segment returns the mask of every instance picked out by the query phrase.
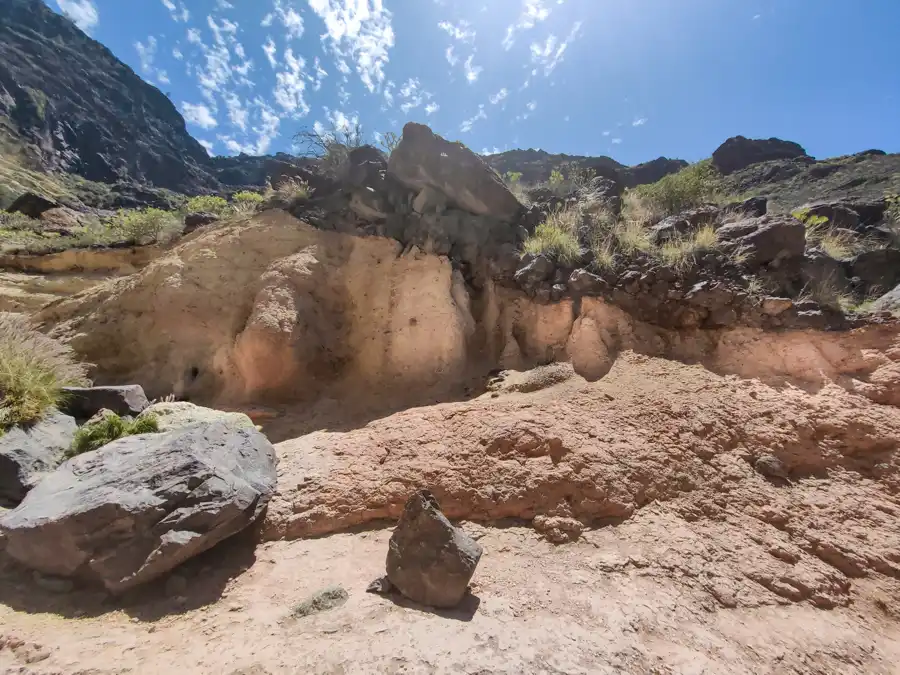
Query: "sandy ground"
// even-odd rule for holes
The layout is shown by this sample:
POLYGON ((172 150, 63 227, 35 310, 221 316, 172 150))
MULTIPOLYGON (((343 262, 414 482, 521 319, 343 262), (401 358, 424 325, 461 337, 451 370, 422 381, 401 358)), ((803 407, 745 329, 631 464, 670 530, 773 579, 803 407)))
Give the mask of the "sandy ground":
POLYGON ((666 550, 681 551, 692 545, 690 533, 651 507, 621 527, 590 531, 577 543, 555 548, 524 527, 492 528, 469 525, 486 549, 464 609, 441 613, 364 592, 367 584, 382 572, 389 529, 332 535, 322 539, 266 543, 253 550, 247 541, 232 542, 187 565, 181 573, 186 589, 165 581, 125 601, 112 601, 87 590, 61 596, 25 585, 17 573, 5 570, 0 611, 0 667, 3 673, 272 673, 833 673, 895 673, 900 655, 900 631, 888 605, 895 604, 875 582, 857 586, 850 606, 830 610, 764 599, 756 608, 724 609, 707 588, 706 580, 678 554, 673 567, 665 567, 666 550), (301 619, 291 618, 291 609, 307 595, 331 584, 342 584, 351 596, 343 607, 301 619), (649 546, 642 538, 649 530, 664 536, 649 546))

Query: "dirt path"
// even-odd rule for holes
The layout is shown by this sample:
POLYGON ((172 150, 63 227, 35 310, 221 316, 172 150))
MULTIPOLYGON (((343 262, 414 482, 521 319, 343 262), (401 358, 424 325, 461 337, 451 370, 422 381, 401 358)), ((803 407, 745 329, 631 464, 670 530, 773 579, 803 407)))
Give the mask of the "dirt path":
POLYGON ((340 534, 321 539, 267 543, 253 549, 244 542, 232 543, 188 564, 181 573, 186 589, 165 581, 118 606, 87 590, 61 596, 34 588, 9 569, 4 573, 0 622, 0 667, 3 673, 213 673, 218 674, 355 673, 895 673, 900 659, 900 629, 889 613, 897 589, 881 579, 854 586, 853 603, 830 611, 790 602, 759 587, 757 601, 745 596, 743 608, 723 608, 703 560, 722 569, 741 564, 707 543, 700 546, 692 527, 650 507, 624 525, 589 532, 577 543, 558 548, 538 538, 532 529, 467 527, 480 537, 486 551, 465 609, 441 615, 364 592, 366 585, 382 571, 389 529, 340 534), (351 596, 343 607, 301 619, 291 618, 291 609, 307 595, 331 584, 343 584, 351 596))

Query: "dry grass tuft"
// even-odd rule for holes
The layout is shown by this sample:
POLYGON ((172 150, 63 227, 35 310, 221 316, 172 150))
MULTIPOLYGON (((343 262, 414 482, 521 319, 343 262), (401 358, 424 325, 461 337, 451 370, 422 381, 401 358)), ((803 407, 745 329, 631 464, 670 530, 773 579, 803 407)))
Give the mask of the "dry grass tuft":
POLYGON ((51 408, 56 407, 62 396, 62 386, 80 386, 89 384, 86 365, 78 362, 70 347, 33 329, 24 316, 10 313, 0 313, 0 429, 37 421, 51 408))
POLYGON ((309 186, 307 182, 298 178, 288 178, 280 183, 274 190, 274 194, 280 199, 285 202, 303 201, 309 199, 313 191, 309 186))

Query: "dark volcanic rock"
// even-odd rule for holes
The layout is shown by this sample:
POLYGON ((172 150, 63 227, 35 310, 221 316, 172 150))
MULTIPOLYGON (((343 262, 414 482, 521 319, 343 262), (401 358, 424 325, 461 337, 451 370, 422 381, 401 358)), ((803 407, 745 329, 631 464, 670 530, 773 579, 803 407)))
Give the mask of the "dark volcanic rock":
POLYGON ((862 252, 850 261, 850 275, 859 279, 870 289, 884 292, 892 288, 900 282, 900 250, 892 248, 880 248, 862 252))
POLYGON ((807 157, 806 151, 799 144, 774 138, 768 139, 748 139, 742 136, 736 136, 725 141, 712 155, 713 165, 722 173, 727 175, 745 168, 754 164, 771 160, 786 159, 791 159, 799 157, 807 157))
POLYGON ((42 214, 50 210, 58 208, 60 205, 54 201, 32 192, 26 192, 13 201, 13 203, 8 207, 7 211, 11 213, 19 212, 32 218, 40 218, 42 214))
POLYGON ((635 187, 639 185, 654 183, 660 180, 667 175, 675 173, 688 166, 688 162, 683 160, 661 157, 651 161, 622 169, 620 173, 620 178, 625 187, 635 187))
POLYGON ((387 576, 393 586, 409 599, 425 605, 441 608, 456 607, 465 596, 469 583, 482 554, 482 547, 462 530, 453 526, 440 510, 439 504, 428 490, 419 490, 409 498, 399 522, 391 537, 386 562, 387 576))
POLYGON ((874 311, 881 311, 900 312, 900 285, 899 285, 879 298, 874 302, 871 309, 874 311))
POLYGON ((94 181, 113 182, 127 177, 180 191, 195 191, 218 186, 208 169, 209 160, 206 150, 188 134, 182 117, 165 94, 142 80, 107 49, 83 33, 72 22, 50 10, 41 0, 3 0, 0 24, 0 116, 6 116, 30 158, 46 169, 70 171, 94 181))
POLYGON ((549 279, 555 268, 553 262, 543 255, 537 255, 530 260, 524 259, 523 264, 516 272, 514 277, 517 284, 521 287, 526 290, 532 289, 543 282, 549 279))
POLYGON ((410 122, 404 126, 401 142, 391 154, 388 164, 388 173, 405 186, 417 191, 429 186, 444 194, 452 205, 472 214, 489 216, 505 222, 514 222, 522 210, 521 205, 496 173, 476 154, 460 143, 452 143, 433 133, 427 126, 410 122))
POLYGON ((46 574, 102 584, 111 592, 121 592, 154 579, 248 526, 260 515, 275 489, 276 465, 274 448, 257 429, 235 428, 224 422, 195 425, 164 433, 133 436, 114 441, 100 449, 75 457, 47 475, 16 509, 0 517, 0 531, 6 538, 6 553, 24 565, 46 574))
POLYGON ((726 244, 732 244, 744 249, 748 256, 748 265, 761 265, 777 260, 802 256, 805 249, 806 241, 804 225, 792 217, 781 217, 765 216, 760 218, 743 220, 720 228, 717 233, 719 240, 726 244))
POLYGON ((761 197, 751 197, 741 201, 728 204, 722 210, 723 214, 727 216, 731 215, 747 217, 759 217, 767 214, 768 204, 768 199, 763 196, 761 197))
POLYGON ((188 234, 203 226, 216 222, 221 219, 218 215, 205 212, 193 212, 185 215, 184 220, 184 227, 183 234, 188 234))
POLYGON ((122 386, 68 387, 62 388, 65 396, 60 409, 65 413, 81 420, 90 418, 102 410, 109 410, 121 416, 134 416, 143 411, 150 404, 141 385, 120 385, 122 386))
POLYGON ((73 439, 77 426, 73 418, 55 411, 39 422, 27 428, 13 427, 0 436, 0 503, 16 505, 47 471, 54 469, 58 465, 73 439))

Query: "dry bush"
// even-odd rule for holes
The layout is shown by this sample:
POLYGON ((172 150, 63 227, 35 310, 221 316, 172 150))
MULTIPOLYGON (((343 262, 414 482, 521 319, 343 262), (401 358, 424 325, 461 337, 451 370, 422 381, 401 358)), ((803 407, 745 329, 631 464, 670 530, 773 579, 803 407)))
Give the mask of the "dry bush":
POLYGON ((706 225, 693 232, 675 237, 663 243, 655 252, 659 259, 666 265, 679 270, 689 269, 697 262, 697 258, 703 253, 717 249, 718 245, 717 236, 712 225, 706 225))
POLYGON ((582 217, 580 209, 576 207, 566 207, 556 209, 549 214, 544 222, 537 227, 534 233, 527 238, 523 246, 524 252, 538 255, 543 254, 552 260, 566 264, 572 264, 577 261, 580 255, 580 248, 576 233, 582 217))
POLYGON ((287 178, 276 187, 273 192, 279 199, 285 202, 290 203, 309 199, 313 191, 309 186, 307 182, 298 178, 287 178))
POLYGON ((26 424, 39 420, 47 410, 56 406, 62 397, 62 387, 88 385, 87 366, 77 361, 74 353, 70 347, 33 329, 22 314, 0 313, 0 430, 13 425, 26 424))
POLYGON ((329 174, 338 176, 342 175, 348 164, 349 155, 352 150, 365 144, 362 126, 356 119, 341 125, 334 124, 327 129, 318 125, 310 129, 304 129, 294 135, 294 142, 299 147, 299 156, 314 157, 320 160, 322 168, 329 174))

